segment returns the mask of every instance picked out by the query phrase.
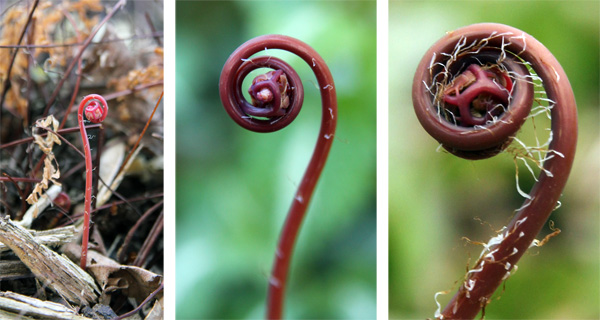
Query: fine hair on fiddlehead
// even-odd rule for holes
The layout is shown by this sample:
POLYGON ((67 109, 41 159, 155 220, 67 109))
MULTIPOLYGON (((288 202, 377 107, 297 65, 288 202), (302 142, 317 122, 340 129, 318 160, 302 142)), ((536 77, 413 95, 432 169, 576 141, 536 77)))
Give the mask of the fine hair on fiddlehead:
MULTIPOLYGON (((442 147, 454 155, 468 159, 484 159, 506 151, 511 155, 515 165, 516 190, 525 201, 512 215, 512 220, 487 242, 480 242, 484 248, 475 263, 465 274, 457 293, 443 310, 437 299, 442 292, 435 293, 435 300, 438 307, 434 317, 441 319, 453 319, 474 318, 489 302, 496 288, 517 270, 516 263, 530 246, 547 242, 548 236, 540 243, 535 238, 559 203, 558 199, 566 182, 573 160, 577 135, 576 107, 572 89, 561 66, 547 49, 533 37, 520 30, 505 25, 488 23, 471 25, 449 33, 432 46, 421 60, 413 81, 413 103, 418 119, 429 134, 439 141, 442 147), (535 185, 528 191, 521 188, 519 182, 519 166, 521 162, 534 177, 535 185), (517 135, 526 119, 531 119, 533 131, 531 142, 517 135), (547 133, 538 128, 543 117, 552 124, 547 133)), ((551 236, 560 233, 557 228, 551 236)))

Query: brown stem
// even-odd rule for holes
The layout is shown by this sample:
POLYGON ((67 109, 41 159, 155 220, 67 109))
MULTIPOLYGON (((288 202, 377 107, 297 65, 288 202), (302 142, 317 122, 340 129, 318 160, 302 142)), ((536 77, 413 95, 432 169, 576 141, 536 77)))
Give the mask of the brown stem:
POLYGON ((1 173, 13 183, 19 194, 21 201, 21 210, 18 215, 13 219, 18 220, 22 219, 21 218, 25 213, 27 209, 26 202, 25 203, 26 196, 22 189, 21 189, 16 181, 9 175, 5 172, 1 173))
MULTIPOLYGON (((46 48, 54 48, 67 47, 80 46, 84 43, 79 41, 72 43, 63 43, 41 44, 36 44, 14 45, 0 45, 0 49, 4 49, 23 48, 27 49, 46 48)), ((163 37, 163 31, 158 31, 150 34, 146 34, 136 35, 125 38, 118 38, 103 40, 95 42, 91 42, 90 45, 94 45, 105 44, 124 41, 135 40, 149 38, 163 37)))
POLYGON ((4 177, 0 177, 0 181, 8 181, 12 182, 13 181, 31 183, 37 183, 41 181, 41 179, 33 178, 28 178, 10 177, 12 178, 4 177))
POLYGON ((125 5, 125 0, 119 0, 113 7, 111 12, 108 13, 93 29, 88 37, 82 45, 80 49, 71 62, 68 66, 59 82, 56 86, 47 104, 43 113, 45 117, 48 113, 50 108, 56 99, 64 83, 73 69, 76 63, 79 61, 85 50, 90 44, 92 40, 101 27, 116 13, 118 9, 125 5))
MULTIPOLYGON (((145 12, 145 18, 149 26, 152 33, 152 34, 156 34, 157 31, 152 22, 152 20, 148 12, 145 12)), ((154 37, 154 38, 158 46, 162 47, 163 45, 161 40, 159 36, 154 37)))
POLYGON ((117 261, 124 262, 128 247, 134 235, 137 230, 148 217, 163 205, 163 200, 161 200, 146 211, 136 222, 131 228, 128 232, 125 238, 121 247, 117 253, 117 261))
MULTIPOLYGON (((113 190, 110 191, 118 198, 121 199, 104 205, 95 209, 92 209, 91 214, 96 214, 98 211, 107 209, 124 203, 141 216, 142 215, 137 208, 133 206, 132 202, 143 201, 155 198, 163 197, 162 193, 128 199, 126 199, 121 195, 117 192, 113 190)), ((74 223, 74 220, 81 218, 84 214, 80 212, 70 216, 70 221, 69 221, 58 226, 63 227, 74 223)), ((104 186, 108 186, 101 178, 100 181, 104 186)))
MULTIPOLYGON (((11 60, 9 64, 8 69, 6 72, 6 77, 1 95, 0 96, 0 108, 2 108, 4 103, 5 97, 10 86, 10 74, 16 58, 18 52, 18 48, 16 48, 12 55, 11 60)), ((18 44, 20 44, 27 30, 27 28, 39 3, 39 0, 35 0, 33 5, 30 11, 26 22, 20 35, 18 44)))
POLYGON ((81 152, 81 151, 65 138, 57 132, 47 127, 39 126, 39 128, 47 131, 55 135, 64 142, 70 147, 78 153, 84 158, 85 158, 85 154, 81 152))
POLYGON ((136 257, 133 263, 134 266, 141 267, 145 264, 149 254, 153 248, 154 245, 158 239, 159 235, 162 233, 164 225, 164 211, 161 211, 159 216, 153 225, 148 235, 142 245, 137 256, 136 257))
POLYGON ((132 316, 136 314, 147 304, 159 293, 163 290, 164 286, 164 282, 161 282, 161 283, 158 288, 154 291, 137 307, 135 309, 115 318, 112 319, 114 320, 118 320, 125 319, 132 316))
MULTIPOLYGON (((73 90, 70 102, 65 112, 65 114, 59 126, 59 129, 62 129, 66 123, 69 114, 75 102, 75 100, 78 94, 82 76, 82 58, 80 57, 77 61, 76 81, 73 90)), ((63 9, 63 13, 72 26, 75 31, 78 43, 82 41, 82 36, 78 29, 75 21, 69 12, 63 9)))
POLYGON ((299 112, 303 99, 302 83, 297 74, 288 64, 274 57, 252 57, 252 55, 263 50, 279 49, 289 51, 299 56, 310 66, 316 76, 322 99, 322 120, 316 146, 309 164, 293 200, 281 233, 269 282, 267 319, 278 319, 282 317, 284 296, 288 272, 295 241, 308 205, 332 144, 337 120, 337 102, 333 78, 325 62, 316 51, 301 41, 290 37, 279 35, 266 35, 249 40, 233 52, 223 67, 219 85, 221 100, 226 110, 232 119, 244 128, 257 132, 271 132, 281 129, 290 124, 299 112), (243 96, 241 86, 246 75, 257 68, 270 68, 277 72, 257 77, 250 90, 255 105, 250 104, 243 96))
MULTIPOLYGON (((0 145, 0 149, 6 148, 18 145, 20 144, 32 142, 35 139, 32 137, 27 137, 29 138, 25 138, 17 140, 4 144, 0 145)), ((79 127, 70 127, 72 128, 61 129, 57 131, 53 131, 48 128, 47 131, 49 131, 54 134, 60 137, 60 134, 77 132, 80 130, 79 127)), ((101 124, 93 124, 85 126, 86 129, 97 128, 101 126, 101 124)), ((41 137, 45 136, 49 133, 42 133, 38 135, 41 137)))
POLYGON ((114 201, 114 202, 106 204, 102 206, 92 210, 92 213, 119 205, 123 203, 127 203, 130 206, 132 206, 131 202, 142 201, 143 201, 164 196, 162 192, 157 194, 153 194, 148 196, 144 196, 132 198, 131 199, 114 201))
POLYGON ((127 89, 125 90, 112 93, 106 94, 106 100, 108 101, 137 92, 143 90, 153 87, 158 86, 162 86, 164 82, 163 80, 159 80, 154 82, 140 85, 135 87, 131 89, 127 89))
POLYGON ((145 125, 136 142, 121 165, 119 169, 117 174, 119 174, 127 164, 129 160, 137 148, 146 131, 150 124, 159 105, 162 99, 164 92, 163 90, 152 112, 145 125))
MULTIPOLYGON (((506 147, 524 121, 521 117, 529 112, 532 97, 531 86, 526 84, 531 78, 525 70, 518 70, 522 60, 528 63, 541 79, 548 99, 554 103, 551 112, 552 140, 548 148, 554 157, 547 157, 537 182, 532 189, 523 205, 504 229, 488 243, 487 251, 467 274, 457 293, 437 317, 441 319, 472 319, 485 307, 494 291, 509 275, 520 258, 530 246, 555 207, 565 185, 573 162, 577 137, 577 120, 575 99, 565 72, 551 53, 536 39, 522 31, 505 25, 488 23, 471 25, 449 33, 430 48, 419 64, 413 83, 413 102, 418 118, 425 129, 449 151, 460 156, 472 159, 485 158, 497 153, 506 147), (483 65, 499 68, 504 75, 509 75, 516 84, 514 89, 510 90, 510 101, 496 121, 492 121, 482 126, 463 126, 445 117, 445 104, 440 102, 440 97, 448 92, 436 96, 435 87, 452 87, 453 78, 457 78, 469 64, 483 65), (475 45, 469 49, 456 50, 457 46, 467 48, 471 43, 475 45)), ((497 85, 508 88, 499 77, 495 81, 497 85)), ((490 78, 496 77, 489 73, 490 78)))

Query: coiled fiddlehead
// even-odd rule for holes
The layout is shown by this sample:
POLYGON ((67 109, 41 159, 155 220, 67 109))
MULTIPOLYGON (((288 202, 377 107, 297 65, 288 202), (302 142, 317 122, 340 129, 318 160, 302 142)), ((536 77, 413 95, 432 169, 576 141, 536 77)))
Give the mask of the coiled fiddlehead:
POLYGON ((276 250, 274 263, 269 282, 267 319, 278 319, 282 317, 283 303, 287 276, 295 241, 308 205, 332 144, 337 120, 337 102, 333 78, 329 69, 319 54, 306 44, 296 39, 280 35, 266 35, 249 40, 233 52, 224 65, 220 78, 219 87, 221 100, 226 110, 232 119, 246 129, 257 132, 270 132, 279 130, 290 124, 300 110, 303 100, 303 88, 298 75, 288 64, 277 58, 268 56, 252 57, 255 53, 265 50, 279 49, 291 52, 303 59, 313 71, 317 79, 322 101, 322 118, 320 130, 312 157, 293 200, 284 224, 276 250), (244 79, 250 72, 260 68, 268 68, 273 70, 255 78, 249 90, 252 104, 243 97, 241 85, 244 79))
POLYGON ((89 236, 92 189, 92 170, 92 159, 90 147, 86 130, 84 124, 84 114, 87 119, 95 124, 101 122, 106 118, 108 111, 108 106, 104 98, 97 94, 92 94, 84 97, 79 106, 78 113, 78 121, 84 150, 86 170, 84 209, 84 221, 82 241, 82 247, 80 265, 82 269, 86 269, 89 236))
POLYGON ((486 248, 475 265, 467 274, 458 291, 441 313, 436 311, 436 317, 442 319, 473 319, 487 303, 495 290, 510 274, 518 260, 531 245, 553 210, 566 183, 573 161, 577 136, 577 120, 575 99, 566 74, 556 59, 539 41, 522 31, 505 25, 486 23, 471 25, 448 33, 428 50, 418 66, 413 83, 413 103, 418 119, 429 134, 451 153, 469 159, 481 159, 495 155, 507 147, 529 114, 533 99, 532 77, 526 66, 530 67, 540 79, 551 107, 551 140, 547 152, 553 154, 542 159, 543 167, 536 183, 510 222, 500 233, 486 244, 486 248))

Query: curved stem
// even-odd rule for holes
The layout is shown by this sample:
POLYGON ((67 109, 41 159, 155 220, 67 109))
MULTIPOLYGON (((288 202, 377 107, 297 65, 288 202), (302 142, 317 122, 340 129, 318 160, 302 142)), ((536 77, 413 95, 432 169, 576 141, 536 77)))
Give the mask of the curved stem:
MULTIPOLYGON (((252 39, 241 46, 229 57, 223 69, 220 80, 220 89, 221 99, 227 111, 234 120, 248 129, 260 132, 267 132, 280 129, 287 125, 286 115, 277 118, 266 120, 255 118, 243 111, 243 101, 232 93, 236 90, 240 91, 236 84, 241 85, 241 80, 235 78, 247 72, 238 71, 245 61, 249 64, 256 64, 257 69, 263 61, 258 58, 250 58, 253 54, 266 49, 279 49, 292 52, 304 60, 310 67, 316 76, 321 94, 322 106, 322 121, 315 149, 308 166, 293 200, 281 233, 277 247, 269 285, 267 315, 267 319, 280 319, 282 315, 284 297, 288 273, 295 242, 308 205, 319 177, 322 171, 332 143, 337 121, 337 102, 333 78, 329 69, 319 54, 306 44, 296 39, 280 35, 267 35, 252 39)), ((295 102, 288 107, 283 107, 287 113, 297 112, 295 102)), ((283 70, 290 82, 294 81, 294 76, 283 70)), ((270 57, 263 62, 270 63, 277 59, 270 57)), ((291 101, 297 99, 292 92, 291 101)), ((291 89, 297 91, 298 84, 291 89)), ((291 115, 292 120, 296 115, 291 115)), ((297 98, 302 101, 302 97, 297 98)))
POLYGON ((88 120, 89 120, 95 123, 103 121, 108 111, 108 107, 106 102, 102 96, 96 94, 92 94, 85 97, 80 103, 78 111, 78 121, 84 150, 86 170, 84 209, 84 221, 82 241, 82 248, 80 264, 81 268, 85 271, 87 262, 87 253, 89 237, 92 188, 92 169, 92 159, 90 147, 86 130, 84 124, 84 111, 88 120))
MULTIPOLYGON (((445 138, 457 140, 472 135, 481 135, 472 143, 480 143, 497 126, 503 126, 502 120, 481 128, 460 128, 434 115, 437 112, 431 101, 430 95, 435 76, 435 64, 448 66, 448 55, 453 56, 459 60, 463 57, 454 50, 459 44, 486 43, 480 51, 495 50, 498 55, 497 64, 502 65, 509 61, 526 61, 541 79, 548 99, 554 102, 551 112, 551 120, 552 140, 547 149, 555 155, 546 159, 538 180, 526 198, 525 202, 505 228, 487 244, 488 253, 482 256, 468 273, 458 291, 441 313, 435 315, 441 319, 472 319, 486 306, 495 290, 509 275, 520 258, 531 245, 554 209, 565 185, 573 162, 577 137, 577 122, 576 105, 573 93, 565 72, 551 53, 536 39, 520 30, 500 24, 475 24, 449 33, 439 41, 426 53, 417 70, 413 84, 413 100, 419 119, 426 129, 445 147, 450 150, 474 152, 487 148, 495 147, 493 145, 465 146, 457 146, 455 141, 449 141, 445 138), (454 128, 454 133, 440 127, 454 128), (440 125, 434 127, 436 122, 440 125)), ((525 92, 511 92, 513 99, 507 109, 508 117, 521 107, 515 104, 527 101, 519 97, 525 92)), ((506 137, 510 140, 516 134, 518 127, 506 137)), ((476 57, 479 52, 473 52, 463 56, 476 57)), ((500 142, 501 148, 506 147, 506 142, 500 142)))

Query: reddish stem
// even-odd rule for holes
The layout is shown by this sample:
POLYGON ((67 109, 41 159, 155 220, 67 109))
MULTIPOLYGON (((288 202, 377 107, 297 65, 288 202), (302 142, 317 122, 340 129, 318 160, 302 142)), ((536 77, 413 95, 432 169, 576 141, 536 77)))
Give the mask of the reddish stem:
POLYGON ((509 275, 520 258, 530 246, 554 209, 565 185, 573 162, 577 137, 577 120, 575 99, 565 72, 551 53, 539 42, 531 36, 520 30, 500 24, 475 24, 448 33, 426 53, 418 67, 413 84, 413 103, 418 117, 424 128, 450 152, 466 158, 481 158, 488 157, 502 150, 516 133, 528 114, 533 94, 527 71, 517 68, 526 60, 541 79, 548 99, 554 102, 551 112, 552 140, 547 150, 552 150, 553 157, 546 159, 539 177, 523 205, 503 231, 489 242, 489 253, 481 257, 467 274, 457 293, 437 317, 441 319, 472 319, 486 306, 494 292, 509 275), (459 76, 461 66, 477 63, 475 61, 500 65, 514 78, 515 82, 507 109, 500 119, 478 128, 457 125, 441 117, 431 90, 444 72, 455 72, 454 76, 459 76), (467 45, 478 42, 484 44, 480 50, 464 51, 458 54, 454 51, 459 44, 467 45), (456 57, 455 61, 448 60, 449 55, 456 57))
POLYGON ((220 94, 223 105, 232 119, 245 128, 257 132, 271 132, 281 129, 291 123, 299 111, 303 100, 303 90, 301 82, 295 71, 282 60, 272 57, 250 57, 254 54, 263 50, 279 49, 292 52, 304 60, 312 69, 316 77, 321 94, 322 106, 322 120, 316 146, 309 164, 293 200, 281 233, 269 282, 267 319, 278 319, 282 318, 284 296, 288 273, 294 246, 302 221, 332 144, 337 120, 337 103, 333 78, 326 64, 319 54, 306 44, 296 39, 280 35, 265 35, 250 40, 238 48, 229 58, 223 68, 220 79, 220 94), (243 80, 248 73, 259 68, 269 68, 275 70, 282 70, 285 75, 285 79, 277 73, 266 76, 259 76, 256 83, 258 89, 249 91, 254 92, 253 99, 257 101, 257 106, 252 105, 243 97, 241 86, 243 80), (258 82, 263 80, 268 82, 258 82))
POLYGON ((80 265, 82 269, 86 270, 88 243, 89 237, 92 188, 92 179, 93 175, 92 158, 87 133, 84 124, 84 112, 87 119, 93 123, 97 123, 104 120, 108 112, 108 107, 106 102, 102 96, 96 94, 92 94, 85 97, 80 103, 78 113, 78 120, 81 134, 85 157, 86 169, 86 175, 84 209, 84 221, 82 241, 82 249, 80 265))

